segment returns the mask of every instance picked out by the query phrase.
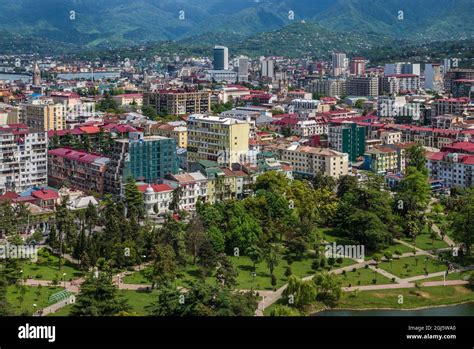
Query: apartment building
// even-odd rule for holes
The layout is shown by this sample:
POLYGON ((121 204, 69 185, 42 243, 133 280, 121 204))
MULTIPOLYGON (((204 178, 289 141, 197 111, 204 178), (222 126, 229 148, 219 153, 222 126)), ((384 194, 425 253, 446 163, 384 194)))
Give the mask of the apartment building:
POLYGON ((391 75, 386 75, 383 79, 383 92, 390 94, 397 94, 411 92, 417 92, 420 88, 420 79, 419 75, 413 74, 395 74, 391 75))
POLYGON ((347 95, 352 96, 365 96, 369 97, 374 96, 379 96, 379 79, 376 77, 360 77, 352 76, 347 79, 346 85, 346 89, 347 95))
POLYGON ((206 113, 211 111, 211 93, 208 91, 193 91, 191 92, 183 90, 161 90, 154 92, 145 92, 143 98, 143 105, 153 107, 158 114, 185 115, 199 113, 206 113))
POLYGON ((346 79, 328 79, 326 80, 316 80, 311 83, 307 86, 306 85, 305 91, 317 94, 317 95, 322 96, 333 97, 346 95, 346 79))
POLYGON ((174 125, 176 124, 168 123, 166 124, 159 124, 151 126, 150 131, 152 135, 160 136, 162 137, 173 138, 176 142, 177 146, 180 148, 187 148, 187 127, 180 124, 174 125))
POLYGON ((472 104, 471 103, 470 98, 463 97, 465 98, 449 98, 435 99, 432 103, 431 112, 431 116, 434 117, 441 115, 449 114, 456 115, 461 115, 467 111, 472 104))
POLYGON ((364 169, 371 171, 378 174, 384 174, 388 172, 398 172, 399 170, 398 164, 399 164, 397 151, 391 148, 382 146, 375 146, 365 152, 364 157, 364 169))
POLYGON ((442 152, 427 153, 427 166, 430 178, 441 180, 443 181, 445 185, 451 188, 457 187, 462 188, 470 188, 474 183, 473 179, 474 167, 474 155, 442 152))
POLYGON ((266 150, 271 151, 280 160, 291 164, 293 175, 303 177, 311 178, 319 174, 330 176, 336 178, 348 174, 349 159, 347 154, 329 149, 295 145, 277 144, 279 145, 270 145, 266 147, 266 150))
POLYGON ((45 131, 56 130, 62 130, 66 128, 66 107, 62 104, 57 104, 50 100, 42 101, 44 100, 37 100, 30 103, 25 103, 21 104, 20 115, 20 120, 32 129, 45 131))
POLYGON ((91 193, 95 192, 100 194, 104 194, 104 180, 106 169, 110 159, 102 155, 73 150, 68 148, 59 148, 48 151, 48 184, 59 189, 65 182, 72 188, 91 193))
POLYGON ((363 156, 365 150, 366 132, 366 128, 362 126, 358 126, 356 123, 350 122, 344 122, 340 123, 334 123, 329 127, 328 138, 329 147, 339 152, 346 153, 349 155, 349 160, 353 162, 357 160, 358 157, 363 156))
POLYGON ((148 183, 156 183, 168 174, 174 174, 178 172, 178 164, 176 152, 176 142, 174 139, 157 136, 144 136, 142 132, 129 132, 129 139, 119 139, 115 140, 111 153, 105 176, 105 191, 114 194, 123 194, 123 185, 130 176, 137 181, 148 183))
POLYGON ((190 172, 192 173, 172 174, 168 175, 164 181, 164 184, 168 184, 173 188, 181 188, 181 192, 179 206, 180 210, 193 211, 196 209, 196 204, 198 200, 206 202, 208 194, 207 189, 208 188, 207 179, 201 172, 190 172))
POLYGON ((23 124, 0 125, 0 195, 8 191, 21 192, 32 186, 42 186, 46 184, 47 180, 47 148, 48 144, 47 133, 43 131, 34 132, 29 130, 27 125, 23 124))
POLYGON ((231 164, 239 162, 245 159, 248 154, 249 148, 249 140, 250 124, 246 121, 216 116, 211 116, 200 114, 195 114, 188 117, 187 123, 188 131, 188 163, 204 160, 216 161, 222 166, 230 167, 231 164))

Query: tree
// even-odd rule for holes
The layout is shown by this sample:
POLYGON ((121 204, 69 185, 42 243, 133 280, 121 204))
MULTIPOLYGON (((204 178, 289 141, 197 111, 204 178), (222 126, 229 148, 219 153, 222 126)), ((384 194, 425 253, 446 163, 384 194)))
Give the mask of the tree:
POLYGON ((315 275, 313 279, 315 286, 316 284, 317 295, 316 299, 321 301, 330 306, 335 306, 342 295, 342 288, 341 290, 342 283, 338 277, 338 276, 334 274, 330 274, 326 272, 320 272, 315 275))
POLYGON ((217 286, 212 286, 205 283, 190 283, 186 293, 182 293, 174 287, 166 284, 157 289, 157 300, 145 308, 150 315, 157 316, 249 316, 253 316, 258 303, 256 295, 252 292, 237 292, 227 287, 222 288, 217 286))
POLYGON ((176 259, 179 264, 183 264, 185 261, 185 254, 186 244, 184 226, 181 222, 176 220, 172 217, 168 216, 159 232, 160 242, 164 244, 170 245, 173 249, 176 256, 176 259))
POLYGON ((270 248, 265 254, 265 256, 264 258, 269 269, 271 276, 273 276, 274 269, 278 266, 280 261, 280 257, 278 253, 276 252, 274 248, 270 248))
POLYGON ((175 212, 175 213, 179 211, 179 205, 183 194, 183 190, 181 186, 179 186, 173 190, 172 195, 172 200, 170 201, 169 208, 171 211, 175 212))
POLYGON ((175 254, 173 248, 169 245, 156 245, 152 256, 153 260, 153 265, 151 274, 149 277, 152 283, 152 288, 154 288, 156 284, 161 284, 175 280, 176 271, 176 267, 175 254))
POLYGON ((200 248, 207 237, 205 232, 205 228, 202 221, 200 217, 195 217, 197 218, 192 219, 187 228, 186 233, 186 242, 187 250, 193 257, 193 263, 195 266, 196 261, 200 248))
POLYGON ((287 288, 283 292, 283 296, 288 298, 290 306, 292 304, 298 308, 302 308, 315 300, 317 293, 315 285, 311 280, 307 281, 304 281, 297 277, 293 275, 288 278, 288 284, 287 288))
POLYGON ((91 273, 82 284, 76 301, 71 310, 71 316, 112 316, 125 311, 129 311, 130 307, 127 303, 126 299, 118 293, 118 289, 113 285, 111 276, 104 272, 101 272, 97 278, 91 273))
POLYGON ((238 273, 229 259, 225 254, 220 254, 217 259, 216 280, 218 284, 222 285, 222 287, 232 287, 236 286, 237 282, 238 273))
POLYGON ((407 149, 406 154, 407 164, 407 168, 412 167, 416 168, 417 171, 422 172, 422 173, 427 175, 428 171, 426 165, 426 158, 425 154, 426 152, 423 146, 417 144, 407 149))
POLYGON ((471 252, 471 247, 474 242, 474 189, 471 189, 461 196, 459 203, 455 210, 448 215, 451 222, 451 227, 454 233, 454 238, 458 241, 462 242, 465 252, 465 254, 469 256, 471 252))
POLYGON ((284 193, 287 188, 288 188, 289 184, 288 178, 282 173, 274 171, 269 171, 259 176, 258 175, 255 185, 255 190, 257 191, 262 189, 265 190, 276 193, 284 193))
POLYGON ((201 268, 203 276, 209 275, 212 269, 216 266, 217 262, 217 255, 213 247, 212 243, 209 239, 205 239, 202 243, 199 249, 198 256, 199 257, 197 263, 201 268))
POLYGON ((0 316, 6 316, 10 315, 10 305, 8 304, 7 297, 7 286, 8 284, 5 273, 4 274, 5 265, 4 265, 0 263, 0 316))
POLYGON ((345 176, 341 176, 338 182, 337 191, 337 197, 341 198, 348 192, 354 192, 357 187, 357 179, 355 176, 343 175, 345 176))
POLYGON ((276 317, 278 316, 282 316, 286 317, 291 316, 300 316, 300 312, 296 309, 288 306, 278 305, 274 307, 273 307, 270 313, 270 316, 276 317))
POLYGON ((249 247, 246 252, 247 256, 249 257, 253 264, 253 268, 255 272, 256 270, 256 265, 262 261, 263 255, 261 250, 258 246, 254 245, 253 245, 249 247))
POLYGON ((143 195, 139 190, 133 177, 129 177, 125 185, 125 197, 127 208, 127 215, 129 218, 133 218, 137 220, 144 217, 145 209, 143 195))
POLYGON ((88 227, 89 233, 89 235, 91 235, 94 228, 98 221, 99 216, 96 207, 91 203, 93 202, 89 202, 85 212, 85 217, 86 223, 88 227))

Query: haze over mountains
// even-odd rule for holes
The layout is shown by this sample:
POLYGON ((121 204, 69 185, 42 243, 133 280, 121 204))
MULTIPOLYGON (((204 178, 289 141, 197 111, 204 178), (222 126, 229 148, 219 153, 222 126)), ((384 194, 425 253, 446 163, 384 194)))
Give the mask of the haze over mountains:
POLYGON ((204 38, 209 34, 225 34, 231 37, 257 36, 261 32, 276 30, 303 20, 319 24, 329 36, 344 32, 385 36, 413 40, 443 40, 469 38, 474 37, 474 1, 470 0, 40 0, 0 0, 0 49, 9 42, 4 38, 16 38, 21 45, 22 41, 36 45, 57 43, 69 49, 101 47, 113 47, 164 40, 184 40, 194 37, 204 38), (399 10, 403 11, 404 20, 397 19, 399 10), (289 19, 289 11, 294 11, 294 20, 289 19), (75 20, 70 19, 71 11, 75 11, 75 20), (180 20, 180 14, 185 16, 180 20))

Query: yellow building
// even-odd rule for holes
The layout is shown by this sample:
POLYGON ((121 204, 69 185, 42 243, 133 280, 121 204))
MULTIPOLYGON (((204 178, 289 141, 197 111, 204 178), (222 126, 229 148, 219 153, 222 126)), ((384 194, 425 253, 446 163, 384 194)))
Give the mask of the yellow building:
POLYGON ((171 138, 175 139, 178 147, 182 148, 186 148, 188 143, 187 141, 188 137, 187 126, 175 126, 171 124, 159 124, 157 125, 153 125, 150 129, 151 134, 164 137, 171 138))
POLYGON ((61 104, 56 104, 48 102, 39 101, 35 101, 31 104, 21 104, 21 121, 27 124, 31 128, 37 130, 49 131, 52 130, 62 130, 66 128, 66 115, 65 107, 61 104))
POLYGON ((376 173, 383 174, 390 171, 399 171, 399 160, 398 155, 396 150, 391 148, 380 146, 374 146, 373 148, 365 152, 364 159, 364 165, 365 169, 369 170, 376 173))
POLYGON ((202 160, 218 161, 219 165, 229 166, 233 163, 238 163, 244 160, 248 154, 249 148, 249 137, 250 125, 248 122, 229 118, 225 118, 217 116, 209 116, 201 114, 195 114, 189 116, 187 123, 188 131, 188 145, 187 150, 188 164, 202 160))

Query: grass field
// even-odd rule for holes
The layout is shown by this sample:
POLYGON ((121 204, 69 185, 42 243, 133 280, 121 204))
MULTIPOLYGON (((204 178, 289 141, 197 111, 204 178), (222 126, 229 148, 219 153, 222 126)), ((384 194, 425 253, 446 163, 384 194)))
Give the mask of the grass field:
POLYGON ((420 289, 405 289, 387 290, 361 291, 356 294, 345 293, 341 300, 339 301, 338 308, 352 308, 356 309, 367 308, 383 308, 408 309, 440 305, 447 305, 456 304, 468 301, 474 301, 474 292, 463 286, 438 286, 436 287, 423 287, 420 289), (399 295, 403 296, 403 304, 399 304, 399 295))
MULTIPOLYGON (((457 272, 453 273, 449 273, 446 278, 446 280, 466 280, 469 278, 470 274, 470 272, 457 272)), ((426 282, 435 281, 442 281, 444 280, 443 276, 436 276, 438 277, 426 278, 428 279, 423 279, 423 282, 428 281, 426 282)))
POLYGON ((64 307, 60 308, 57 312, 48 314, 47 316, 53 316, 51 317, 60 316, 69 316, 70 313, 73 305, 67 305, 64 307))
POLYGON ((23 286, 25 291, 23 299, 20 303, 21 294, 20 290, 16 285, 12 285, 7 287, 7 300, 12 310, 16 315, 25 314, 32 315, 35 311, 46 307, 49 305, 48 301, 50 296, 55 293, 65 290, 60 287, 42 287, 40 288, 32 286, 23 286), (34 304, 38 305, 35 307, 32 305, 34 304))
MULTIPOLYGON (((394 244, 376 253, 383 255, 384 253, 388 252, 392 254, 395 259, 396 257, 397 256, 393 253, 397 250, 399 250, 402 254, 405 253, 412 252, 413 249, 403 244, 394 244)), ((372 259, 372 258, 375 253, 373 252, 367 252, 366 250, 366 253, 365 260, 369 260, 372 259)))
POLYGON ((426 256, 414 256, 398 259, 394 259, 390 262, 384 261, 379 264, 379 267, 392 274, 401 278, 406 278, 415 276, 420 275, 425 275, 425 266, 429 274, 432 273, 443 271, 447 269, 446 265, 432 258, 428 257, 427 261, 425 262, 426 256))
MULTIPOLYGON (((265 262, 258 263, 256 267, 255 276, 253 276, 254 270, 253 263, 249 258, 244 256, 238 257, 231 256, 229 258, 238 272, 237 285, 237 289, 256 289, 265 290, 272 289, 270 272, 265 262)), ((291 266, 291 270, 294 275, 301 277, 309 276, 315 274, 311 267, 313 260, 309 255, 307 257, 299 261, 294 261, 291 266)), ((177 277, 177 286, 186 286, 188 281, 198 280, 200 278, 199 267, 190 265, 185 269, 179 271, 177 277)), ((287 283, 287 278, 285 275, 286 268, 288 265, 285 260, 281 259, 278 265, 274 270, 274 274, 277 280, 277 289, 287 283)), ((129 284, 149 284, 145 277, 145 269, 123 278, 123 282, 129 284)), ((357 263, 350 259, 343 259, 342 263, 334 265, 333 269, 341 267, 357 263)), ((215 281, 214 277, 208 277, 205 282, 214 283, 215 281)))
POLYGON ((413 240, 409 238, 404 238, 403 240, 421 249, 426 250, 430 250, 443 248, 450 247, 440 238, 438 238, 433 241, 429 234, 420 234, 413 240))
POLYGON ((66 273, 65 279, 68 280, 72 279, 76 279, 83 276, 83 272, 77 269, 75 265, 68 261, 63 259, 61 265, 61 271, 58 265, 59 260, 58 256, 50 255, 46 258, 42 257, 43 250, 39 250, 39 259, 40 263, 35 263, 30 261, 23 263, 22 267, 23 273, 23 277, 40 280, 54 280, 55 278, 59 281, 63 281, 63 274, 66 273))
POLYGON ((363 285, 384 284, 389 284, 393 281, 379 273, 375 273, 374 271, 370 269, 361 268, 354 271, 349 271, 344 275, 339 273, 339 276, 342 281, 342 287, 351 287, 363 285), (373 282, 374 279, 376 279, 376 283, 373 282))

